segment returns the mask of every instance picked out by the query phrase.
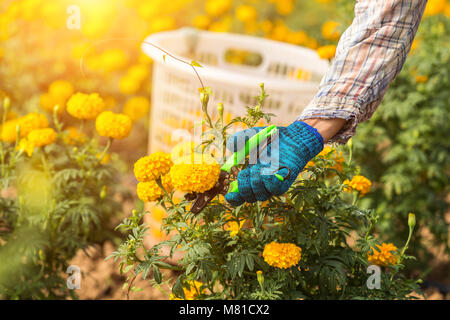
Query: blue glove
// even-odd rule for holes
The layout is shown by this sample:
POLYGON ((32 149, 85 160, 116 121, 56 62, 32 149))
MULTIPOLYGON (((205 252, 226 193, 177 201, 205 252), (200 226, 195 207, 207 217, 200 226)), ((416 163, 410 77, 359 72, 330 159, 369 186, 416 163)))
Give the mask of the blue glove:
MULTIPOLYGON (((274 195, 280 195, 286 192, 309 161, 322 151, 324 144, 323 139, 316 129, 301 121, 297 121, 286 127, 278 127, 279 133, 278 144, 274 143, 267 147, 269 154, 279 154, 278 172, 277 169, 269 171, 270 164, 265 163, 258 161, 254 164, 239 172, 237 179, 239 192, 230 192, 225 195, 225 199, 233 206, 238 206, 246 202, 252 203, 258 201, 263 201, 267 200, 274 195), (284 181, 279 180, 274 174, 276 173, 285 178, 284 181)), ((240 131, 232 135, 227 142, 227 146, 231 151, 235 151, 237 143, 244 136, 246 140, 264 128, 260 127, 240 131)))

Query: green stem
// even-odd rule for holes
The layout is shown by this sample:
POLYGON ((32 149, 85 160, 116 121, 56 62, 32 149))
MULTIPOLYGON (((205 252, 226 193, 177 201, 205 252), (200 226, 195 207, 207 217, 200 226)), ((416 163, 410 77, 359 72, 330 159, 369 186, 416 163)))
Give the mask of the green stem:
POLYGON ((112 143, 112 139, 113 140, 110 136, 107 141, 107 143, 99 158, 99 162, 100 164, 103 159, 106 153, 110 147, 112 143))
POLYGON ((399 263, 403 260, 404 254, 406 250, 408 247, 410 240, 412 236, 412 234, 413 228, 409 228, 409 234, 405 245, 402 250, 400 254, 399 263))

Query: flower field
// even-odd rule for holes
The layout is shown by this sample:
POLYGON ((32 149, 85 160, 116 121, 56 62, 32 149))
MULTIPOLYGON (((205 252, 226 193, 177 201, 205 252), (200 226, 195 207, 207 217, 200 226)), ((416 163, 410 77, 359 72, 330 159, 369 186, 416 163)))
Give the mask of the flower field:
MULTIPOLYGON (((359 126, 356 135, 345 145, 328 145, 308 163, 286 194, 232 208, 220 193, 198 214, 192 213, 193 197, 217 186, 221 178, 222 157, 233 152, 223 148, 235 130, 270 125, 278 120, 267 107, 271 92, 258 82, 260 95, 243 105, 240 116, 229 110, 226 97, 218 104, 211 103, 214 93, 195 70, 208 70, 208 62, 186 60, 199 91, 191 93, 199 98, 195 116, 201 119, 202 142, 168 143, 169 152, 147 148, 152 129, 152 88, 158 86, 152 74, 156 63, 141 51, 142 41, 151 34, 188 27, 215 32, 228 32, 265 38, 311 49, 322 59, 332 62, 340 36, 353 20, 354 0, 146 0, 51 0, 3 0, 0 9, 0 299, 49 299, 108 298, 108 294, 88 295, 83 283, 93 292, 100 288, 114 298, 261 300, 292 299, 447 299, 450 280, 448 273, 450 251, 449 226, 450 102, 450 3, 445 0, 429 0, 422 21, 403 70, 393 82, 373 118, 359 126), (81 290, 69 286, 67 269, 74 266, 81 271, 81 290), (89 275, 99 274, 100 284, 91 287, 89 275), (374 267, 379 273, 378 281, 369 278, 374 267)), ((247 67, 261 63, 260 58, 248 51, 230 50, 224 58, 229 64, 247 67)), ((191 121, 166 118, 163 123, 175 129, 194 130, 191 121)), ((300 69, 288 76, 294 81, 312 81, 311 74, 300 69)), ((161 56, 171 55, 161 47, 161 56)))

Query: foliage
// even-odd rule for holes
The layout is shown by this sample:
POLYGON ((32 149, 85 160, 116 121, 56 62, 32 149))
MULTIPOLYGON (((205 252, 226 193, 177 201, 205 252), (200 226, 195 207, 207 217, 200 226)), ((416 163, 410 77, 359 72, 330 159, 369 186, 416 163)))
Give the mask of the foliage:
MULTIPOLYGON (((268 202, 248 204, 233 208, 226 204, 221 196, 212 201, 201 213, 195 215, 189 211, 191 201, 185 200, 175 203, 172 193, 168 193, 157 203, 167 210, 168 216, 163 220, 162 231, 173 236, 149 248, 145 248, 144 237, 149 229, 142 221, 145 214, 153 214, 142 209, 136 210, 117 227, 129 233, 126 241, 110 257, 120 261, 120 271, 128 274, 128 281, 140 276, 145 279, 152 275, 157 284, 163 281, 160 269, 178 270, 178 275, 172 288, 172 298, 184 298, 186 292, 191 292, 193 280, 203 284, 195 298, 200 299, 407 299, 413 291, 419 292, 418 281, 405 278, 401 271, 404 267, 405 249, 396 253, 398 264, 386 266, 381 274, 381 290, 369 290, 366 284, 367 279, 368 255, 378 241, 373 235, 373 230, 379 220, 376 211, 360 209, 356 204, 363 195, 355 191, 350 194, 344 191, 344 181, 351 178, 358 170, 352 162, 340 162, 341 167, 336 167, 337 161, 331 152, 315 157, 314 161, 284 196, 271 198, 268 202), (279 269, 268 265, 261 256, 265 246, 271 242, 292 243, 301 248, 301 261, 289 269, 279 269), (169 264, 165 259, 172 258, 175 252, 182 252, 183 256, 175 265, 169 264), (161 254, 163 247, 168 247, 170 253, 166 255, 161 254)), ((248 108, 246 120, 255 123, 262 117, 267 116, 261 109, 265 94, 262 86, 262 95, 257 106, 248 108)), ((220 118, 216 124, 211 123, 215 129, 226 127, 220 118)))
POLYGON ((0 228, 0 299, 61 299, 69 296, 76 297, 75 291, 67 289, 66 280, 69 275, 65 274, 70 259, 74 257, 78 250, 112 237, 111 218, 121 212, 123 206, 112 197, 120 192, 124 200, 130 197, 120 185, 118 171, 113 162, 106 164, 100 156, 98 141, 94 139, 68 143, 68 131, 61 130, 62 124, 58 122, 55 111, 55 127, 57 131, 57 138, 55 142, 40 148, 34 148, 31 156, 17 148, 17 144, 0 141, 1 171, 0 228))
POLYGON ((413 236, 411 249, 413 254, 420 257, 414 266, 422 271, 433 257, 424 238, 426 228, 432 233, 432 244, 444 247, 447 254, 449 253, 449 224, 444 217, 448 210, 450 146, 447 138, 450 134, 449 122, 450 106, 449 80, 450 68, 449 40, 450 20, 443 16, 432 16, 424 19, 404 68, 387 93, 382 104, 369 122, 360 125, 354 139, 355 159, 373 182, 375 187, 373 192, 366 197, 364 206, 374 208, 381 216, 378 230, 384 237, 397 241, 405 238, 409 229, 402 223, 408 212, 415 212, 421 222, 422 229, 413 236))

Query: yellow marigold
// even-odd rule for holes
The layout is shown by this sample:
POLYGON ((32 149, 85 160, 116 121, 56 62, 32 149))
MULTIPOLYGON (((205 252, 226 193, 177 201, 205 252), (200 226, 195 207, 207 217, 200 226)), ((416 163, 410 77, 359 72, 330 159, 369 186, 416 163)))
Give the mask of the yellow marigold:
POLYGON ((288 15, 293 12, 294 6, 294 1, 292 0, 277 0, 276 3, 276 9, 279 14, 284 15, 288 15))
POLYGON ((49 85, 48 91, 49 95, 58 99, 65 100, 66 100, 74 93, 74 89, 73 85, 69 82, 64 80, 57 80, 53 82, 49 85))
POLYGON ((38 129, 34 130, 29 133, 27 138, 29 143, 33 144, 35 146, 40 147, 51 144, 56 140, 56 133, 54 129, 52 128, 46 128, 42 129, 38 129))
POLYGON ((149 75, 149 67, 145 64, 141 63, 132 66, 128 68, 127 75, 128 76, 131 78, 135 79, 138 81, 142 81, 146 79, 149 75))
POLYGON ((16 119, 11 119, 13 120, 5 121, 4 125, 0 127, 0 140, 7 142, 15 142, 17 137, 16 130, 18 129, 16 129, 19 124, 18 120, 16 119))
POLYGON ((286 41, 289 43, 297 45, 301 45, 305 44, 308 38, 308 37, 305 31, 300 30, 300 31, 293 32, 289 32, 286 37, 286 41))
POLYGON ((134 164, 134 173, 138 181, 145 182, 157 179, 163 175, 168 174, 172 165, 173 165, 170 154, 162 152, 156 152, 141 158, 134 164))
POLYGON ((76 127, 71 126, 66 129, 67 133, 68 134, 64 137, 64 141, 66 144, 73 145, 78 143, 82 143, 86 141, 86 135, 78 130, 76 127))
POLYGON ((71 96, 71 97, 67 103, 67 110, 69 114, 76 118, 81 119, 85 119, 87 120, 96 118, 104 109, 105 105, 103 100, 98 93, 87 94, 79 92, 71 96))
POLYGON ((236 15, 237 19, 243 22, 247 22, 255 20, 257 17, 257 12, 254 7, 253 7, 249 5, 241 5, 236 8, 236 15))
POLYGON ((217 17, 224 14, 225 13, 231 8, 232 2, 231 0, 207 0, 205 6, 205 7, 207 14, 213 17, 217 17))
MULTIPOLYGON (((147 182, 139 182, 137 186, 137 192, 138 198, 145 202, 150 202, 159 200, 164 194, 164 191, 160 188, 155 179, 147 182)), ((162 177, 162 184, 167 193, 173 190, 170 179, 170 175, 166 175, 162 177)))
POLYGON ((424 16, 430 16, 439 14, 444 13, 446 5, 447 0, 428 0, 424 13, 424 16))
POLYGON ((31 157, 33 153, 34 149, 35 146, 26 139, 27 138, 24 138, 20 139, 19 143, 16 148, 16 150, 23 152, 26 152, 29 157, 31 157))
MULTIPOLYGON (((201 289, 202 285, 203 285, 201 282, 197 281, 190 281, 189 284, 189 289, 183 288, 184 294, 185 294, 186 300, 193 300, 198 296, 205 293, 205 289, 201 289)), ((170 300, 182 300, 178 298, 173 294, 170 295, 170 300)))
POLYGON ((128 61, 128 56, 123 50, 119 49, 108 49, 101 53, 99 57, 99 69, 105 73, 109 73, 123 68, 127 65, 128 61))
MULTIPOLYGON (((316 157, 317 158, 325 158, 330 159, 335 161, 335 164, 330 167, 331 168, 336 170, 340 172, 342 172, 343 168, 343 165, 342 165, 345 160, 342 155, 342 151, 338 153, 336 149, 330 146, 326 145, 325 145, 323 149, 316 157)), ((315 165, 315 163, 312 159, 311 161, 309 161, 305 167, 306 168, 310 167, 315 165)))
POLYGON ((263 255, 265 262, 274 267, 282 269, 286 269, 291 267, 297 265, 301 258, 301 248, 292 243, 283 243, 271 242, 264 247, 263 255))
POLYGON ((0 131, 0 140, 8 142, 12 142, 16 141, 17 126, 21 127, 20 128, 20 137, 25 137, 32 131, 36 129, 46 128, 48 125, 47 119, 44 115, 36 113, 31 113, 19 118, 10 120, 5 122, 0 131))
POLYGON ((350 192, 353 190, 355 190, 359 192, 361 196, 363 196, 369 192, 372 184, 370 180, 365 177, 360 175, 359 175, 354 176, 350 182, 347 178, 344 182, 344 186, 345 184, 347 186, 343 188, 346 192, 350 192))
POLYGON ((245 222, 245 220, 241 220, 238 224, 235 220, 229 220, 225 225, 225 230, 226 230, 230 232, 230 237, 233 237, 237 235, 244 224, 245 222))
POLYGON ((109 162, 111 159, 111 155, 109 153, 105 153, 101 159, 99 158, 103 155, 101 153, 97 153, 99 154, 96 154, 96 158, 100 160, 100 164, 105 164, 109 163, 109 162))
POLYGON ((335 21, 327 21, 322 25, 321 32, 323 37, 328 40, 334 41, 339 39, 340 35, 339 31, 337 29, 339 25, 339 23, 335 21))
POLYGON ((382 245, 376 245, 377 249, 371 246, 372 254, 368 256, 368 261, 373 264, 380 266, 386 266, 398 264, 397 263, 398 258, 396 254, 397 247, 391 243, 385 244, 387 243, 382 243, 382 245))
POLYGON ((419 75, 415 76, 415 82, 418 83, 426 83, 428 80, 428 76, 426 75, 419 75))
POLYGON ((324 59, 328 59, 328 60, 332 59, 335 55, 336 51, 336 46, 334 45, 325 45, 327 46, 322 46, 318 48, 317 47, 317 52, 320 58, 324 59))
POLYGON ((193 20, 193 24, 196 28, 201 29, 207 29, 211 23, 211 20, 208 16, 204 15, 197 15, 193 20))
POLYGON ((148 112, 150 108, 150 100, 143 96, 137 96, 129 99, 125 104, 123 109, 123 113, 127 115, 131 118, 132 121, 136 121, 145 116, 148 112))
POLYGON ((48 112, 53 112, 55 106, 57 105, 59 106, 58 113, 62 113, 64 109, 66 104, 66 100, 61 98, 55 97, 48 93, 44 93, 40 96, 40 100, 39 102, 42 109, 48 112))
POLYGON ((120 79, 119 84, 119 90, 124 94, 132 94, 136 93, 139 89, 141 85, 141 80, 136 78, 129 75, 126 75, 120 79))
POLYGON ((117 114, 110 111, 105 111, 100 114, 96 119, 96 124, 95 122, 96 129, 100 136, 108 137, 116 139, 122 139, 128 137, 131 131, 132 127, 132 121, 128 115, 122 114, 117 114))
POLYGON ((203 192, 212 188, 218 180, 220 172, 220 166, 211 156, 205 155, 195 154, 194 157, 188 156, 179 159, 171 168, 170 173, 174 188, 186 192, 203 192))

